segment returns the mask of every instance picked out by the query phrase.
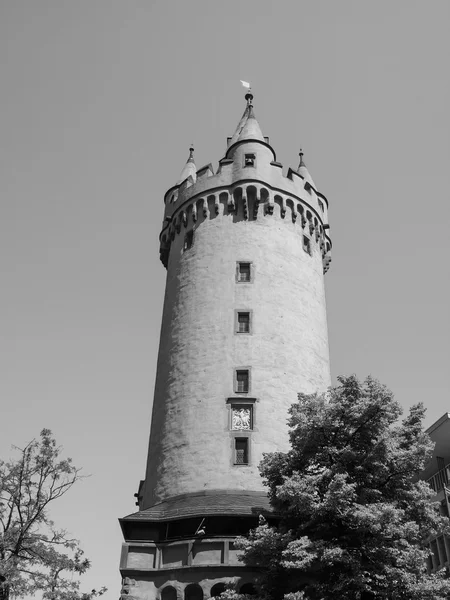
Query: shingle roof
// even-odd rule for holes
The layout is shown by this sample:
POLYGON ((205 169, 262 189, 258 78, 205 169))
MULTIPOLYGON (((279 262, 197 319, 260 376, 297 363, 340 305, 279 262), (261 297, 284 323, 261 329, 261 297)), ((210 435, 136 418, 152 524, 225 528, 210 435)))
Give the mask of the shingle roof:
POLYGON ((132 521, 159 521, 200 516, 213 515, 240 516, 257 515, 262 512, 272 512, 266 492, 215 490, 177 496, 166 500, 144 510, 126 516, 123 520, 132 521))

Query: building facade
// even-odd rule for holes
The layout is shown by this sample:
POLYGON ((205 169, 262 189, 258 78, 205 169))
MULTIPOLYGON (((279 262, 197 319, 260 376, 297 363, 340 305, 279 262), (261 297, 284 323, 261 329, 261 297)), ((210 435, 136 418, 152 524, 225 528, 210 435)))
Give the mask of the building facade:
MULTIPOLYGON (((421 476, 422 479, 426 480, 435 493, 432 501, 439 502, 441 514, 450 517, 450 413, 446 413, 427 429, 427 433, 435 444, 432 457, 421 476)), ((450 573, 450 538, 443 533, 436 537, 432 537, 428 542, 430 553, 427 566, 429 572, 436 572, 444 568, 450 573)))
POLYGON ((269 504, 258 469, 263 453, 288 450, 287 412, 299 393, 324 392, 330 384, 329 358, 324 283, 324 274, 329 267, 331 247, 327 199, 319 192, 306 167, 301 151, 299 166, 284 173, 274 151, 255 118, 252 93, 247 93, 245 111, 215 172, 210 164, 197 170, 192 150, 178 182, 164 196, 164 218, 160 239, 160 254, 167 273, 147 467, 137 495, 139 511, 120 520, 125 540, 122 552, 123 597, 171 600, 200 600, 219 593, 228 581, 244 592, 251 592, 255 572, 239 563, 232 539, 256 526, 261 514, 270 519, 269 504))

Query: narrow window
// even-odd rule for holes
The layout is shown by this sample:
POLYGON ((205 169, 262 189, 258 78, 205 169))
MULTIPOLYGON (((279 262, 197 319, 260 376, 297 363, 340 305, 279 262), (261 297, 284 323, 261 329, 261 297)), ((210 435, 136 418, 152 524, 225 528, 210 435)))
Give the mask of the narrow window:
POLYGON ((248 459, 248 438, 235 438, 235 452, 234 463, 237 465, 243 465, 248 464, 249 460, 248 459))
POLYGON ((318 203, 320 208, 323 213, 324 211, 324 206, 321 200, 318 200, 318 203))
POLYGON ((238 312, 237 315, 237 319, 236 332, 239 333, 250 333, 250 313, 248 312, 238 312))
POLYGON ((183 250, 184 252, 188 250, 192 247, 193 243, 193 230, 191 230, 187 232, 184 239, 183 250))
POLYGON ((303 236, 303 247, 304 251, 311 255, 311 243, 309 238, 305 236, 303 236))
POLYGON ((253 166, 251 167, 255 166, 255 163, 256 157, 254 153, 248 153, 250 154, 245 154, 244 162, 244 166, 246 167, 253 166))
POLYGON ((240 282, 250 282, 251 280, 251 263, 247 262, 241 262, 237 263, 237 281, 240 282))
POLYGON ((235 391, 238 393, 248 393, 249 389, 249 370, 236 370, 235 391))

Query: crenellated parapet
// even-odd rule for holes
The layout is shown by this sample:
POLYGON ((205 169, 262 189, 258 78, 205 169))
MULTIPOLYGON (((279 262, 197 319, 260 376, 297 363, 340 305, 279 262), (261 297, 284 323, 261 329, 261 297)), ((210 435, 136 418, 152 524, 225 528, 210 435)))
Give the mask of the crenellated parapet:
POLYGON ((233 160, 220 165, 218 173, 214 175, 211 164, 197 171, 197 181, 189 177, 179 185, 173 187, 165 194, 165 214, 160 239, 160 251, 161 259, 166 268, 172 243, 177 235, 198 228, 205 219, 230 215, 246 221, 251 221, 272 216, 290 221, 298 226, 299 234, 308 238, 311 252, 318 251, 322 257, 324 273, 328 270, 331 260, 331 242, 328 221, 328 202, 325 196, 316 190, 313 186, 294 170, 290 169, 286 177, 282 175, 279 163, 270 166, 270 182, 257 178, 257 173, 251 173, 255 178, 249 178, 248 170, 238 174, 246 177, 235 179, 236 169, 233 169, 233 160))

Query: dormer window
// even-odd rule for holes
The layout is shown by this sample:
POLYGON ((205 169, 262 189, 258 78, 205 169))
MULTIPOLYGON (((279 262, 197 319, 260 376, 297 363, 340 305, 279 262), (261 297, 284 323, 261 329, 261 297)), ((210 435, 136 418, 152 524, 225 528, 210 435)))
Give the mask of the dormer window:
POLYGON ((244 159, 244 166, 247 167, 254 167, 256 162, 256 155, 253 153, 246 153, 244 159))

